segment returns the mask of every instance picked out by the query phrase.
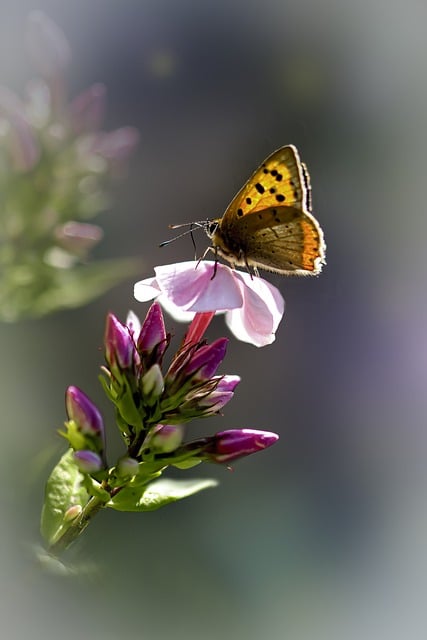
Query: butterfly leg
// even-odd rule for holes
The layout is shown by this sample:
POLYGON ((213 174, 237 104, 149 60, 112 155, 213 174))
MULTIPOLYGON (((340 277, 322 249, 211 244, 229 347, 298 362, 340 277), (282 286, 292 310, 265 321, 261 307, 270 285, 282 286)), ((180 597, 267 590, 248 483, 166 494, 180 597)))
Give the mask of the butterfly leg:
POLYGON ((245 267, 250 275, 252 281, 254 276, 259 277, 259 272, 256 266, 251 267, 248 262, 246 258, 246 256, 244 256, 244 259, 245 267))
POLYGON ((213 273, 211 279, 212 281, 215 277, 217 272, 218 258, 218 249, 216 245, 214 249, 215 257, 214 268, 213 273))
POLYGON ((213 251, 215 254, 215 258, 213 274, 212 275, 211 280, 213 280, 217 272, 218 256, 218 252, 217 247, 215 247, 209 246, 198 260, 195 268, 197 269, 197 268, 201 261, 205 258, 209 251, 213 251))

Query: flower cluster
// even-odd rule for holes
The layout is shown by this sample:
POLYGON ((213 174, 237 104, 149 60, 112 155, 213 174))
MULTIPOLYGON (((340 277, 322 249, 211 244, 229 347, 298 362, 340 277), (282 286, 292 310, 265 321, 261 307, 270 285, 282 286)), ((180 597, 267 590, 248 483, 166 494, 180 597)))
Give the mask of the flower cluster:
MULTIPOLYGON (((161 467, 171 464, 178 466, 198 463, 202 460, 222 462, 232 460, 265 447, 267 436, 261 437, 255 430, 251 445, 248 449, 248 430, 244 430, 244 445, 241 446, 242 432, 237 430, 183 444, 184 432, 183 425, 189 420, 218 414, 233 395, 240 378, 235 375, 217 375, 217 371, 225 355, 228 339, 220 338, 210 344, 203 341, 184 341, 164 373, 162 364, 171 336, 166 332, 160 304, 153 302, 142 325, 134 313, 130 312, 124 326, 112 313, 107 316, 105 336, 105 355, 107 366, 103 367, 102 383, 109 398, 115 406, 116 421, 127 448, 126 459, 129 464, 129 457, 138 463, 159 461, 161 467)), ((70 386, 66 395, 66 405, 69 419, 65 435, 74 451, 82 471, 97 460, 96 472, 106 467, 104 430, 100 413, 83 392, 70 386)))
POLYGON ((0 234, 0 319, 14 320, 20 317, 42 315, 62 307, 80 306, 136 270, 133 261, 123 260, 106 263, 83 264, 91 249, 102 239, 102 229, 88 221, 108 206, 107 187, 112 178, 122 175, 128 158, 135 148, 138 140, 138 132, 132 127, 124 127, 108 132, 101 129, 105 107, 106 89, 101 83, 94 84, 69 102, 67 95, 65 72, 70 60, 70 48, 64 34, 54 22, 40 11, 34 11, 29 15, 27 23, 27 47, 36 75, 28 84, 23 100, 6 86, 0 86, 0 187, 2 195, 2 224, 0 234))
POLYGON ((107 317, 104 341, 106 365, 102 369, 101 383, 114 408, 116 423, 127 449, 112 466, 108 463, 106 453, 106 430, 99 410, 83 391, 74 386, 68 388, 66 394, 67 420, 62 434, 68 441, 70 448, 53 471, 48 486, 42 520, 42 533, 53 549, 66 546, 79 534, 94 508, 109 507, 119 510, 140 511, 153 509, 211 486, 213 481, 166 481, 157 479, 169 465, 184 470, 205 461, 226 464, 270 446, 279 438, 276 434, 265 431, 246 429, 233 429, 187 441, 185 425, 190 420, 218 414, 231 399, 240 380, 237 375, 217 374, 225 355, 228 339, 220 338, 209 344, 202 338, 207 319, 203 313, 196 315, 178 350, 164 367, 171 336, 167 333, 160 304, 153 302, 143 323, 131 311, 124 325, 111 312, 107 317))
MULTIPOLYGON (((173 358, 167 370, 162 374, 163 359, 170 340, 170 335, 166 333, 161 307, 156 301, 150 308, 142 327, 133 313, 129 314, 126 324, 122 325, 113 314, 108 314, 105 337, 105 351, 108 367, 104 369, 106 380, 105 388, 117 411, 117 420, 127 438, 142 439, 146 430, 157 424, 181 424, 197 417, 203 417, 217 413, 231 398, 240 378, 232 375, 215 375, 225 355, 228 339, 221 338, 208 345, 203 342, 184 342, 173 358)), ((140 453, 134 439, 130 444, 132 450, 140 453)))

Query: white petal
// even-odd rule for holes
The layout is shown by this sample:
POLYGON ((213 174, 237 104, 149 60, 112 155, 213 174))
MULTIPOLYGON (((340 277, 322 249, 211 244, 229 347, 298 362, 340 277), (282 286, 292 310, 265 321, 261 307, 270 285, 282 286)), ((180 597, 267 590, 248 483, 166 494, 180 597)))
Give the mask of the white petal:
POLYGON ((258 347, 270 344, 275 340, 275 333, 282 317, 284 310, 284 301, 279 291, 274 287, 261 278, 251 278, 249 274, 241 273, 242 281, 242 291, 244 295, 244 304, 241 309, 231 310, 226 313, 226 322, 229 328, 238 339, 251 343, 258 347))
POLYGON ((157 297, 161 292, 155 277, 142 280, 138 282, 134 285, 134 295, 135 299, 141 302, 145 302, 157 297))
POLYGON ((129 310, 126 320, 125 324, 129 329, 131 333, 134 337, 135 342, 136 341, 140 333, 141 328, 141 324, 139 319, 133 311, 129 310))
POLYGON ((178 322, 183 322, 190 323, 196 314, 193 312, 183 310, 172 302, 164 293, 157 298, 157 301, 161 304, 163 308, 172 318, 178 322))

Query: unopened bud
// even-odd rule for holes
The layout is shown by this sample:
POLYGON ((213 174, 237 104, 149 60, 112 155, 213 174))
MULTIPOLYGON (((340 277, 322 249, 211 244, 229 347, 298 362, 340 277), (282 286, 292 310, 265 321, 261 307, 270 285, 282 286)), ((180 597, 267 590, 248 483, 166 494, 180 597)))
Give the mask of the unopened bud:
POLYGON ((82 511, 82 506, 80 505, 74 505, 70 507, 69 507, 64 514, 64 521, 66 522, 70 522, 79 516, 82 511))
POLYGON ((160 362, 168 343, 162 310, 158 302, 154 302, 149 309, 140 331, 137 342, 137 346, 138 352, 143 360, 149 364, 153 362, 160 362))
POLYGON ((133 458, 128 457, 124 457, 119 460, 117 467, 118 474, 123 477, 124 476, 135 476, 138 472, 139 464, 137 460, 133 458))
POLYGON ((90 474, 95 473, 101 470, 103 466, 101 458, 98 454, 92 451, 88 450, 81 450, 79 451, 75 451, 73 455, 76 463, 79 469, 84 473, 88 473, 90 474))
POLYGON ((69 419, 75 422, 77 427, 81 433, 104 440, 104 427, 101 415, 97 408, 83 391, 74 386, 69 386, 66 392, 66 408, 69 419))
POLYGON ((228 462, 255 453, 272 445, 280 438, 277 434, 270 432, 258 430, 244 429, 235 429, 217 433, 213 437, 207 438, 207 444, 204 448, 205 457, 209 460, 220 463, 228 462))
POLYGON ((183 425, 158 425, 153 431, 149 443, 150 448, 157 453, 170 453, 176 450, 181 444, 183 439, 184 431, 183 425))
POLYGON ((144 397, 144 402, 148 402, 149 405, 151 400, 156 400, 162 394, 164 387, 164 382, 161 370, 159 364, 154 364, 147 372, 142 378, 141 383, 141 387, 142 393, 144 397))
POLYGON ((133 341, 128 328, 121 324, 117 318, 110 312, 107 317, 104 341, 105 347, 105 355, 107 362, 112 369, 116 369, 117 367, 121 370, 127 369, 132 365, 135 348, 133 341))

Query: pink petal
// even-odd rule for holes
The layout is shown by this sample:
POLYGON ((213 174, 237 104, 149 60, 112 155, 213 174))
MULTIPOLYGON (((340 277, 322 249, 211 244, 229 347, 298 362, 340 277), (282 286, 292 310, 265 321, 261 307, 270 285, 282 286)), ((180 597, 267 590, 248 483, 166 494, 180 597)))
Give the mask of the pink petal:
POLYGON ((238 272, 241 279, 241 286, 244 302, 242 308, 231 310, 226 313, 226 323, 232 333, 240 340, 251 343, 258 347, 270 344, 275 340, 275 334, 284 312, 284 301, 279 291, 272 285, 261 278, 251 278, 249 274, 242 272, 238 272))
POLYGON ((162 290, 171 302, 185 311, 204 312, 239 308, 243 303, 243 297, 233 271, 225 265, 217 264, 217 270, 214 278, 212 278, 215 266, 215 261, 203 261, 199 263, 195 261, 173 264, 155 268, 157 282, 162 290))

